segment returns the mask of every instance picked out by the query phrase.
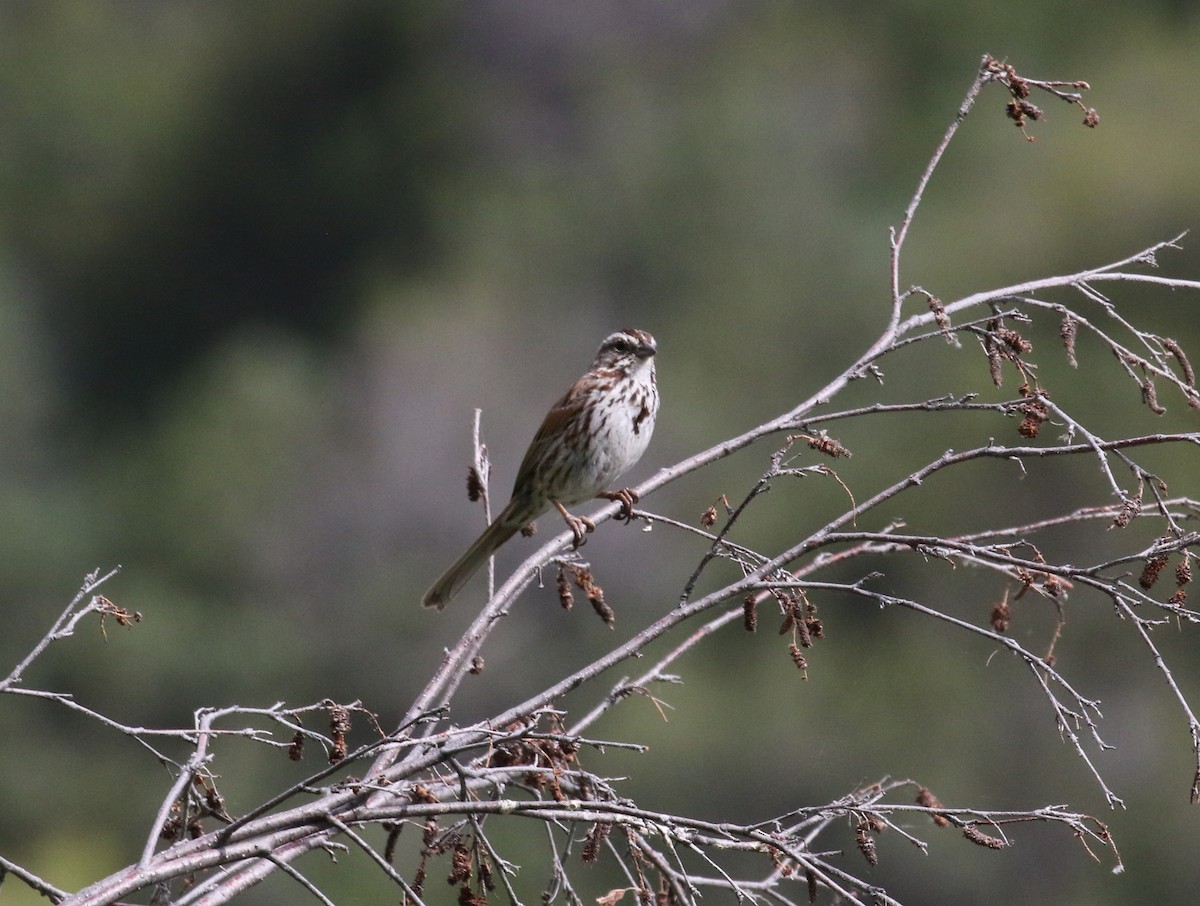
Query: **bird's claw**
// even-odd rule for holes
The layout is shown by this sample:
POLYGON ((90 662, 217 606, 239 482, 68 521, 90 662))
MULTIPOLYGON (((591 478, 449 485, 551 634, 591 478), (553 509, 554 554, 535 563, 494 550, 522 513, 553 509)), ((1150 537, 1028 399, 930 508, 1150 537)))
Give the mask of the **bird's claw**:
POLYGON ((594 522, 586 517, 573 516, 559 501, 553 501, 554 505, 558 510, 573 535, 573 549, 577 549, 585 543, 587 533, 594 531, 595 526, 594 522))
POLYGON ((573 535, 573 549, 577 549, 583 545, 586 541, 586 534, 594 531, 595 526, 593 521, 585 517, 579 517, 568 514, 565 514, 564 518, 573 535))
POLYGON ((598 498, 619 502, 620 508, 616 518, 628 524, 634 519, 633 507, 640 499, 638 493, 631 488, 626 488, 611 492, 602 492, 597 495, 598 498))

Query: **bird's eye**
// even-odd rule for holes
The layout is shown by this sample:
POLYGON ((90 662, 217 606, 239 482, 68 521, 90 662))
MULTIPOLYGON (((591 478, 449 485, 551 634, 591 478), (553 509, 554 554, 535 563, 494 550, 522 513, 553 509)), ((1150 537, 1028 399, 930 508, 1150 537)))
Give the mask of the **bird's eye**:
POLYGON ((613 342, 613 347, 617 352, 626 353, 630 351, 631 347, 628 341, 621 339, 613 342))

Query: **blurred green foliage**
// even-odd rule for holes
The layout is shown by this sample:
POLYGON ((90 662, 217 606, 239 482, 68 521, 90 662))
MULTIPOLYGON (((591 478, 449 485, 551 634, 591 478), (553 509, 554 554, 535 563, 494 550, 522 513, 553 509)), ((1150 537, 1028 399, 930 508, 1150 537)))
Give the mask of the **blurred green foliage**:
MULTIPOLYGON (((658 335, 664 405, 654 446, 635 478, 787 408, 850 363, 884 323, 888 237, 985 51, 1036 77, 1089 80, 1102 126, 1085 131, 1076 109, 1049 104, 1027 143, 1004 117, 1002 92, 987 91, 944 162, 917 217, 903 277, 948 300, 961 293, 1106 262, 1198 225, 1200 123, 1193 78, 1200 14, 1193 4, 956 3, 500 3, 21 2, 0 5, 0 577, 6 603, 0 672, 31 648, 90 568, 125 565, 105 594, 146 619, 132 631, 90 624, 35 665, 28 686, 73 692, 82 703, 139 726, 186 726, 198 706, 361 699, 390 724, 462 625, 469 602, 435 620, 415 607, 426 582, 478 526, 479 514, 460 501, 472 408, 481 406, 501 496, 543 408, 573 378, 606 331, 628 322, 658 335)), ((652 756, 609 756, 656 807, 754 820, 835 796, 886 773, 935 783, 944 802, 1028 808, 1058 800, 1098 814, 1105 806, 1022 671, 909 615, 821 603, 829 633, 802 683, 780 645, 732 631, 687 662, 668 727, 648 703, 631 700, 603 732, 655 741, 652 756), (716 764, 737 767, 757 794, 704 782, 716 764)), ((1018 848, 996 855, 931 832, 931 859, 885 838, 877 877, 905 902, 1190 903, 1190 868, 1176 851, 1191 830, 1186 726, 1132 636, 1093 600, 1071 609, 1059 656, 1101 691, 1116 751, 1099 760, 1130 809, 1109 816, 1130 871, 1118 879, 1046 828, 1014 832, 1018 848)), ((43 702, 0 700, 0 853, 72 888, 133 860, 170 776, 134 743, 43 702)), ((468 696, 464 721, 581 663, 609 639, 584 613, 562 614, 545 592, 530 596, 488 650, 489 682, 468 696)), ((870 483, 882 450, 894 468, 1013 429, 1010 424, 912 418, 858 424, 842 439, 861 455, 838 469, 851 488, 870 483)), ((1057 398, 1113 430, 1157 428, 1105 351, 1080 347, 1087 377, 1048 363, 1042 378, 1057 398)), ((891 367, 883 397, 906 399, 985 388, 981 356, 948 348, 891 367)), ((650 506, 692 520, 722 491, 737 497, 764 470, 765 451, 751 450, 656 495, 650 506)), ((252 806, 301 771, 274 754, 229 741, 221 751, 231 810, 252 806)), ((845 505, 840 488, 814 479, 772 495, 753 531, 761 542, 845 505)), ((955 509, 996 476, 979 469, 904 501, 910 525, 973 526, 978 513, 955 509)), ((1105 502, 1093 479, 1047 470, 995 506, 996 523, 1051 501, 1105 502)), ((1140 317, 1200 352, 1195 298, 1121 291, 1140 317)), ((614 575, 606 584, 625 630, 669 603, 681 577, 667 570, 653 587, 614 575)), ((647 555, 633 537, 603 531, 588 546, 592 556, 690 565, 697 551, 660 531, 647 555)), ((996 585, 947 571, 943 586, 908 590, 985 611, 996 585)), ((1200 260, 1190 239, 1164 262, 1170 273, 1196 277, 1200 260)), ((1054 619, 1031 603, 1023 639, 1036 649, 1054 619)), ((1172 665, 1195 695, 1198 660, 1182 643, 1172 665)), ((251 902, 295 902, 291 882, 272 879, 251 902)), ((370 873, 315 869, 343 892, 370 873)), ((544 881, 533 848, 522 853, 531 892, 544 881)), ((1054 348, 1056 324, 1030 328, 1041 349, 1054 348)), ((1161 465, 1196 476, 1194 451, 1161 465)), ((896 589, 926 581, 889 564, 896 589)), ((3 902, 34 902, 10 879, 3 902)))

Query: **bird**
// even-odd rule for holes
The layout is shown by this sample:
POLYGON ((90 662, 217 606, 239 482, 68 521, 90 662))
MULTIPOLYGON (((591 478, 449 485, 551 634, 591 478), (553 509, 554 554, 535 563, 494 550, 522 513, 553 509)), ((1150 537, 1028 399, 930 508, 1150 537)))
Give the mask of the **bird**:
POLYGON ((572 531, 576 549, 584 542, 586 533, 595 529, 590 519, 572 515, 566 508, 595 497, 620 501, 627 523, 632 517, 632 507, 638 498, 633 490, 606 491, 610 484, 640 460, 650 441, 659 406, 655 366, 657 344, 650 332, 630 328, 614 332, 601 343, 590 367, 550 409, 531 442, 517 472, 511 499, 493 522, 423 595, 423 607, 442 609, 478 569, 506 541, 553 505, 572 531))

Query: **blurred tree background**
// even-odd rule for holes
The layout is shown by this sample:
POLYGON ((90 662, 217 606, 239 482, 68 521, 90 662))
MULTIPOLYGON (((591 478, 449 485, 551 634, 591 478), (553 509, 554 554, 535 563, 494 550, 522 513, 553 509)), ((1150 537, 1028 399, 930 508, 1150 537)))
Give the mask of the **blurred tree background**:
MULTIPOLYGON (((1024 76, 1089 80, 1102 125, 1086 131, 1075 108, 1047 103, 1031 144, 1003 116, 1004 93, 987 92, 936 177, 913 230, 904 278, 943 297, 1106 262, 1200 225, 1200 110, 1194 93, 1200 7, 1175 0, 1135 4, 893 2, 525 2, 10 2, 0 5, 0 572, 5 603, 0 672, 31 648, 91 568, 125 567, 105 594, 146 617, 134 631, 92 626, 51 650, 26 679, 137 726, 187 726, 198 706, 361 699, 389 727, 467 619, 479 582, 441 616, 419 611, 419 594, 481 525, 463 493, 472 408, 481 407, 501 498, 538 421, 612 328, 637 325, 657 334, 663 404, 657 438, 632 480, 791 406, 845 367, 877 333, 887 313, 887 239, 985 51, 1010 60, 1024 76)), ((1178 846, 1193 836, 1187 729, 1145 656, 1097 600, 1072 610, 1058 657, 1088 673, 1117 750, 1098 759, 1129 810, 1110 813, 1025 674, 906 615, 822 601, 829 636, 802 683, 778 644, 733 630, 692 657, 668 727, 647 702, 614 711, 606 735, 656 740, 651 756, 612 756, 655 807, 755 821, 891 773, 931 783, 943 802, 1027 808, 1060 801, 1110 820, 1129 871, 1117 878, 1054 830, 1015 831, 1018 847, 998 855, 933 832, 929 859, 894 838, 880 840, 879 882, 911 903, 1191 903, 1195 885, 1178 846), (741 764, 758 798, 703 782, 712 764, 741 764), (711 702, 741 703, 747 729, 697 718, 711 702), (746 751, 751 730, 774 743, 746 751)), ((71 889, 132 861, 171 777, 133 742, 46 703, 0 700, 0 853, 71 889)), ((611 639, 600 623, 533 590, 488 651, 488 681, 467 693, 467 709, 527 695, 611 639)), ((698 551, 687 540, 604 527, 587 547, 593 562, 634 566, 602 576, 624 632, 670 604, 698 551)), ((647 507, 692 521, 721 493, 744 494, 771 450, 759 448, 654 495, 647 507)), ((232 741, 222 791, 235 815, 307 770, 232 741)), ((1055 373, 1049 389, 1104 420, 1110 403, 1159 428, 1113 365, 1109 384, 1055 373)), ((981 356, 948 350, 928 386, 899 374, 884 392, 898 399, 966 392, 987 384, 981 356)), ((1200 354, 1197 299, 1148 293, 1138 313, 1200 354)), ((954 441, 939 421, 888 423, 887 445, 913 455, 985 441, 994 424, 954 441)), ((758 538, 845 502, 808 481, 780 496, 758 538)), ((983 621, 996 584, 954 577, 966 614, 983 621)), ((1103 491, 1042 479, 1029 492, 1102 504, 1103 491)), ((903 514, 913 523, 956 520, 949 495, 903 514)), ((1195 238, 1164 262, 1173 275, 1200 275, 1195 238)), ((273 878, 246 901, 295 903, 292 882, 273 878)), ((1200 661, 1180 644, 1174 665, 1197 696, 1200 661)), ((1019 628, 1035 651, 1053 616, 1042 612, 1019 628)), ((534 892, 544 880, 533 847, 521 857, 534 892)), ((3 902, 37 901, 10 880, 3 902)), ((338 889, 369 879, 340 872, 338 889)), ((858 452, 886 441, 858 435, 858 452)), ((1055 324, 1033 338, 1053 345, 1055 324)))

